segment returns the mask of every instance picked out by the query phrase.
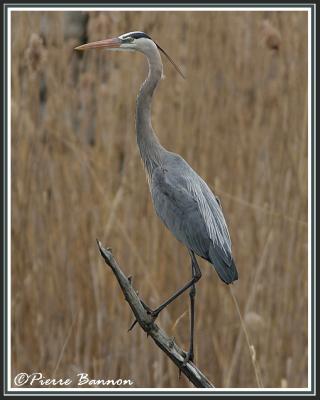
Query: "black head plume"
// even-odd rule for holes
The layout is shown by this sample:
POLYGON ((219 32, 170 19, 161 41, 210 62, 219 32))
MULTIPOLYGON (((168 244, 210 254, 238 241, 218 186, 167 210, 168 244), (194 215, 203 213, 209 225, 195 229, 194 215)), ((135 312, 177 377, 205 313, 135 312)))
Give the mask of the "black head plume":
POLYGON ((150 36, 145 33, 141 31, 133 31, 135 32, 131 32, 121 35, 120 37, 123 41, 131 39, 131 38, 136 39, 144 38, 152 40, 160 51, 161 51, 172 64, 178 73, 185 79, 186 79, 185 75, 183 74, 181 70, 173 60, 165 51, 165 50, 160 47, 150 36))
POLYGON ((172 64, 178 73, 185 79, 186 79, 186 77, 182 72, 181 70, 169 55, 155 42, 154 42, 159 50, 163 53, 172 64))

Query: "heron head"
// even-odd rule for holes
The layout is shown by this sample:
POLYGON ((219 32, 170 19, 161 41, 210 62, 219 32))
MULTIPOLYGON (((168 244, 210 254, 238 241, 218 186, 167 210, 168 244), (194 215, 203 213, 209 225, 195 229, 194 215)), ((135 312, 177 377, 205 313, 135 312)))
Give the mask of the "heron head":
POLYGON ((138 51, 143 53, 147 55, 149 51, 152 51, 152 49, 157 49, 163 53, 172 64, 181 76, 185 79, 185 77, 179 68, 168 54, 154 41, 146 33, 138 31, 133 32, 125 33, 117 37, 98 41, 89 43, 76 47, 75 50, 102 49, 110 50, 115 51, 138 51))

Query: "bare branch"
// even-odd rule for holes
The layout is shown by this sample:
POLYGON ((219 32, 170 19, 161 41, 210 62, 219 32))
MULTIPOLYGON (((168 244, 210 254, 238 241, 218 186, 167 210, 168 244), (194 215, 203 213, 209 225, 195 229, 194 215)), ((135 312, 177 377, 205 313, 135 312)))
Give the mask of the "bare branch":
POLYGON ((112 270, 118 281, 126 300, 129 304, 134 314, 137 321, 145 332, 151 337, 157 345, 177 366, 184 375, 192 382, 195 387, 210 388, 214 388, 213 384, 209 381, 203 373, 190 361, 185 366, 183 363, 186 354, 174 341, 174 339, 169 337, 155 322, 152 317, 148 312, 143 302, 139 297, 133 287, 131 277, 128 278, 122 271, 113 256, 109 248, 106 249, 102 247, 101 242, 97 240, 98 245, 100 252, 106 263, 112 270))

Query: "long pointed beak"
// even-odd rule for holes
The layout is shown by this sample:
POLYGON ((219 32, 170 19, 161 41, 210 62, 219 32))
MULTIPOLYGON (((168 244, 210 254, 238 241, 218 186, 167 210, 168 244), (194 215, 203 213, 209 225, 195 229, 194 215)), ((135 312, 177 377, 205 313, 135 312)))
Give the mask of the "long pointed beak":
POLYGON ((121 44, 121 40, 118 38, 112 38, 110 39, 106 39, 81 45, 75 48, 75 50, 81 50, 81 51, 89 49, 104 48, 119 48, 121 44))

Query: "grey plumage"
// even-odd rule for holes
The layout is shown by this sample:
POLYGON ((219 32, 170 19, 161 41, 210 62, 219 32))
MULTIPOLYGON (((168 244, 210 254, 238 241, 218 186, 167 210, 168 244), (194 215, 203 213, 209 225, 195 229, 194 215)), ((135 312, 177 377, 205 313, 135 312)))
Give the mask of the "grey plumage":
POLYGON ((137 100, 136 126, 137 140, 141 156, 145 166, 154 207, 158 216, 175 237, 194 253, 208 261, 214 266, 220 278, 228 284, 238 279, 238 275, 231 251, 231 242, 227 226, 219 203, 210 189, 204 181, 181 156, 166 150, 160 143, 152 128, 151 119, 151 101, 153 93, 162 75, 162 62, 156 46, 149 46, 145 53, 149 62, 149 74, 141 88, 137 100))
POLYGON ((176 154, 168 152, 163 155, 162 164, 154 168, 149 179, 150 189, 154 207, 158 216, 177 239, 199 256, 212 263, 221 279, 226 283, 230 283, 238 278, 237 271, 231 253, 231 242, 225 220, 218 202, 209 188, 199 175, 191 168, 183 158, 176 154))
MULTIPOLYGON (((188 164, 182 157, 163 148, 154 132, 151 122, 151 105, 153 93, 162 77, 163 69, 160 51, 164 54, 180 74, 184 76, 178 67, 167 53, 146 34, 139 31, 124 34, 116 38, 107 39, 78 46, 76 49, 81 50, 100 48, 104 48, 112 50, 139 51, 146 56, 149 64, 149 75, 142 85, 137 98, 136 117, 136 126, 137 142, 147 174, 153 202, 157 214, 172 233, 190 250, 213 264, 220 278, 227 284, 239 278, 231 251, 231 241, 220 203, 204 181, 188 164)), ((193 259, 193 263, 197 262, 193 259)))
POLYGON ((238 275, 231 251, 231 242, 227 226, 222 211, 220 202, 204 181, 189 165, 182 157, 165 149, 160 143, 152 127, 151 120, 151 105, 153 93, 162 77, 163 68, 159 50, 163 53, 181 75, 184 75, 168 54, 147 35, 141 31, 127 33, 115 38, 107 39, 78 46, 78 50, 101 48, 116 50, 138 51, 146 55, 149 65, 149 75, 142 85, 137 98, 136 117, 136 128, 137 142, 142 160, 146 171, 154 208, 158 216, 175 237, 188 248, 191 260, 192 279, 158 307, 154 310, 148 309, 149 313, 155 318, 166 307, 186 290, 190 288, 190 346, 185 358, 183 364, 194 359, 193 345, 196 284, 201 277, 201 271, 196 259, 195 254, 210 262, 214 267, 222 281, 228 284, 238 279, 238 275))

